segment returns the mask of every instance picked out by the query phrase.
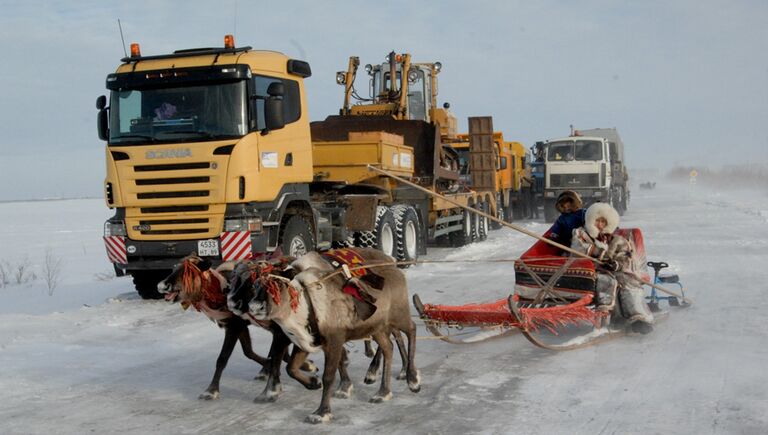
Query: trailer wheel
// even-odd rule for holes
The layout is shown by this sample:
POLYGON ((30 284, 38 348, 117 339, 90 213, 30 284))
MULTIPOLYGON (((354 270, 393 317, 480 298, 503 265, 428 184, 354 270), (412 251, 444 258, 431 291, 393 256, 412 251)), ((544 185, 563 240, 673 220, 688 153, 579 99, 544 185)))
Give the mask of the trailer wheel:
MULTIPOLYGON (((479 219, 478 234, 478 241, 483 241, 487 239, 489 226, 489 220, 487 217, 477 214, 479 219)), ((489 209, 489 204, 485 202, 478 203, 478 210, 483 212, 488 213, 489 209)))
MULTIPOLYGON (((396 252, 396 257, 398 261, 415 261, 418 257, 418 247, 419 223, 417 213, 413 207, 404 205, 397 205, 392 208, 395 226, 396 252)), ((403 267, 409 267, 410 265, 400 266, 403 267)))
POLYGON ((464 246, 472 241, 473 229, 473 218, 469 211, 463 209, 462 214, 462 230, 453 232, 449 234, 449 238, 451 246, 455 247, 459 247, 464 246))
POLYGON ((555 207, 555 202, 553 201, 545 200, 543 208, 544 208, 544 216, 545 222, 549 223, 553 223, 557 219, 558 213, 555 207))
MULTIPOLYGON (((506 208, 503 206, 502 199, 501 195, 497 195, 496 202, 496 217, 500 220, 506 222, 507 220, 506 212, 506 208)), ((490 225, 490 229, 495 230, 501 229, 503 225, 495 221, 491 221, 490 225)))
POLYGON ((284 254, 290 256, 299 257, 307 253, 315 250, 315 244, 310 225, 304 217, 296 215, 289 218, 285 223, 281 238, 281 247, 284 254))
MULTIPOLYGON (((472 231, 471 242, 479 241, 480 217, 474 210, 471 214, 472 231)), ((472 209, 478 209, 478 205, 471 205, 472 209)))
POLYGON ((158 291, 157 286, 159 282, 167 277, 171 274, 171 270, 139 270, 130 272, 132 276, 134 285, 136 290, 142 299, 149 300, 158 299, 162 299, 163 295, 158 291))
POLYGON ((395 246, 395 224, 392 212, 387 206, 377 206, 377 215, 374 228, 374 231, 363 231, 356 234, 355 246, 364 247, 370 247, 378 249, 390 256, 396 257, 395 246))
POLYGON ((616 203, 615 207, 619 215, 619 216, 623 216, 627 208, 625 193, 623 188, 619 188, 618 191, 619 198, 614 202, 616 203))

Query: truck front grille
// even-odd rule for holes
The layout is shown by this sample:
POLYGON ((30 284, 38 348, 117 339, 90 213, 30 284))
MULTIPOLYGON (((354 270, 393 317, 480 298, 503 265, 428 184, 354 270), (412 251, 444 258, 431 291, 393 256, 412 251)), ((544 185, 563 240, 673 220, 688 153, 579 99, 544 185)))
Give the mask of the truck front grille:
POLYGON ((181 191, 159 192, 138 193, 137 196, 138 199, 152 199, 175 198, 202 197, 207 197, 211 193, 207 190, 193 190, 189 191, 181 191))
POLYGON ((599 174, 594 174, 550 174, 550 186, 556 188, 570 188, 593 187, 599 187, 599 174))
POLYGON ((206 205, 193 205, 189 206, 174 206, 152 207, 141 207, 141 213, 151 214, 152 213, 167 213, 190 212, 201 212, 208 211, 209 207, 206 205))
POLYGON ((173 163, 169 161, 165 163, 129 165, 124 166, 126 183, 123 194, 127 201, 134 207, 133 211, 129 211, 126 220, 130 236, 142 240, 184 240, 216 237, 221 232, 223 223, 222 207, 225 201, 223 181, 227 171, 226 158, 214 157, 206 161, 189 161, 173 163))

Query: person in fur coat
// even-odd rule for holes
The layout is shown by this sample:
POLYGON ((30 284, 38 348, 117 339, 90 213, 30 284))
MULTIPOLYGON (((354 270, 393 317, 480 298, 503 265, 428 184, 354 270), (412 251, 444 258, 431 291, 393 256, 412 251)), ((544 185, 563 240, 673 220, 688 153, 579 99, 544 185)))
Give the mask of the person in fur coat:
POLYGON ((599 309, 616 312, 626 318, 635 332, 647 333, 652 331, 653 315, 645 301, 645 295, 636 265, 632 258, 634 247, 631 242, 623 237, 613 234, 619 223, 619 216, 617 211, 607 203, 595 203, 586 210, 584 227, 573 230, 572 248, 604 262, 597 270, 597 285, 599 309), (618 304, 614 301, 618 292, 618 304))
POLYGON ((552 240, 565 246, 570 246, 573 230, 583 226, 585 221, 585 211, 582 200, 579 194, 574 191, 568 190, 561 193, 556 200, 555 207, 561 214, 550 228, 548 237, 552 240))

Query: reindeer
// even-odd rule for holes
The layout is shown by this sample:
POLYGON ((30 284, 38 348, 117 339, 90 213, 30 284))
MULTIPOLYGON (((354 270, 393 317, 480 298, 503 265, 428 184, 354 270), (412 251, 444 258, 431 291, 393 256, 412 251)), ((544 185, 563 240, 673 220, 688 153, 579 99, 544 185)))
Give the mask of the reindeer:
POLYGON ((383 355, 384 365, 380 390, 369 400, 375 404, 391 399, 391 366, 393 346, 388 336, 394 332, 404 332, 408 339, 408 344, 406 376, 410 390, 417 393, 420 389, 420 376, 414 364, 416 327, 410 316, 407 287, 404 274, 396 266, 392 258, 378 250, 364 248, 353 250, 366 264, 376 265, 376 274, 383 279, 383 288, 377 290, 358 280, 356 285, 375 298, 373 312, 361 316, 352 298, 342 290, 351 280, 340 274, 318 253, 311 252, 293 262, 292 267, 299 271, 288 283, 284 277, 279 285, 262 285, 248 304, 249 313, 255 320, 270 320, 280 325, 293 343, 304 351, 311 352, 324 351, 325 365, 322 377, 323 394, 319 408, 306 418, 309 423, 318 423, 328 421, 332 418, 330 402, 336 370, 344 365, 344 344, 348 341, 373 337, 383 355))
MULTIPOLYGON (((233 262, 226 262, 213 270, 210 262, 192 253, 176 266, 170 275, 158 284, 158 290, 165 295, 166 300, 180 302, 186 310, 190 305, 202 312, 219 326, 225 330, 225 335, 221 350, 217 359, 214 375, 207 389, 198 398, 202 400, 210 400, 219 398, 220 379, 238 340, 245 356, 261 365, 262 369, 257 379, 265 377, 271 367, 276 366, 279 372, 280 359, 274 360, 271 352, 268 359, 253 352, 248 325, 252 323, 232 313, 227 306, 228 279, 237 264, 233 262)), ((306 353, 302 352, 303 358, 291 367, 296 372, 288 373, 309 389, 320 389, 320 383, 316 376, 309 378, 301 373, 297 367, 310 372, 316 372, 316 367, 309 361, 305 361, 306 353)), ((273 343, 285 343, 286 348, 290 342, 277 325, 271 322, 253 322, 273 333, 273 343)), ((274 401, 278 397, 272 389, 280 389, 279 382, 270 384, 259 397, 263 401, 274 401)), ((282 351, 280 358, 286 353, 282 351)))

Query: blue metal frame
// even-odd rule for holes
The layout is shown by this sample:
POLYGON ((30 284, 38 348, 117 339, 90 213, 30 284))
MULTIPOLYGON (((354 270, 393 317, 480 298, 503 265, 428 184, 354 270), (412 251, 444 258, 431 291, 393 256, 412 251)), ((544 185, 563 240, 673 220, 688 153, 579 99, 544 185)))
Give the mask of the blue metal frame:
POLYGON ((679 286, 683 301, 681 301, 675 296, 660 296, 656 288, 652 287, 650 295, 645 297, 650 305, 658 307, 658 302, 661 300, 665 300, 672 306, 679 306, 681 302, 685 303, 685 297, 683 285, 679 281, 676 275, 660 276, 660 271, 665 268, 670 266, 664 262, 648 262, 646 265, 654 269, 654 284, 675 284, 679 286), (670 279, 671 278, 675 280, 673 282, 665 281, 664 278, 670 279))

